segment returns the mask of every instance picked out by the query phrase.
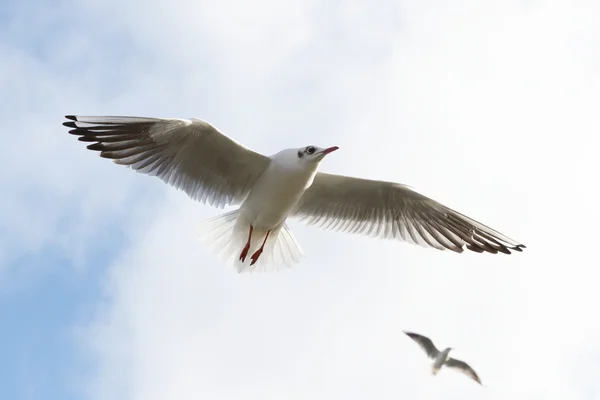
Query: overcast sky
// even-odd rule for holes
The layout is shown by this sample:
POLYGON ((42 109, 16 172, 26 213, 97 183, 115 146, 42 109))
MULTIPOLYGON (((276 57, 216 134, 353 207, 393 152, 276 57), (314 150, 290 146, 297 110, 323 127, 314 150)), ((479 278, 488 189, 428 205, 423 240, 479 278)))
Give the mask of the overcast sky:
POLYGON ((2 152, 0 167, 0 398, 69 400, 238 399, 600 399, 600 331, 597 247, 599 212, 600 4, 594 1, 303 1, 67 0, 5 3, 0 10, 0 84, 2 152), (240 274, 222 264, 198 240, 199 221, 223 212, 195 202, 159 180, 111 163, 88 150, 61 125, 64 114, 193 117, 206 120, 251 149, 270 155, 284 148, 311 145, 341 147, 321 163, 321 171, 402 182, 526 244, 526 251, 509 256, 442 252, 402 243, 319 230, 291 220, 289 224, 307 256, 298 265, 276 273, 240 274), (432 378, 429 359, 401 330, 426 334, 440 347, 454 347, 453 356, 471 363, 486 387, 448 369, 432 378))

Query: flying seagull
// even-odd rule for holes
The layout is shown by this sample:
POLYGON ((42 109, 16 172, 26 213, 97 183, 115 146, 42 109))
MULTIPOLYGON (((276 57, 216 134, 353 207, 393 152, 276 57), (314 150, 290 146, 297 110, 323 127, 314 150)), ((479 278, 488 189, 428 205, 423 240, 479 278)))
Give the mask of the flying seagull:
POLYGON ((462 361, 449 357, 449 352, 453 349, 449 347, 442 351, 438 350, 430 339, 419 334, 405 331, 404 333, 414 340, 426 353, 428 357, 434 360, 432 367, 432 374, 437 375, 441 368, 444 366, 458 370, 471 378, 481 385, 482 384, 476 372, 466 363, 462 361))
POLYGON ((399 183, 373 180, 317 172, 320 162, 339 147, 320 148, 314 145, 283 150, 271 156, 266 156, 251 150, 230 138, 208 123, 198 119, 154 118, 122 116, 67 116, 68 121, 63 123, 80 141, 92 143, 86 148, 100 152, 100 156, 143 173, 155 176, 186 193, 193 199, 218 208, 239 204, 237 209, 204 222, 204 239, 206 244, 215 248, 241 272, 262 268, 288 266, 299 261, 304 253, 286 224, 288 216, 327 229, 407 242, 437 249, 462 253, 465 247, 470 251, 511 254, 511 250, 522 252, 524 245, 399 183))

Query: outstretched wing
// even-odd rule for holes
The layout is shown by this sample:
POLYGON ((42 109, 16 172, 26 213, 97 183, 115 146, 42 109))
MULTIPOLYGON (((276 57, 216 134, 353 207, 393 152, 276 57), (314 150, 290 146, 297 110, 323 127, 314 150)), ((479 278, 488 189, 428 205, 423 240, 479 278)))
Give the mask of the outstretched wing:
POLYGON ((110 116, 69 116, 63 125, 73 129, 68 132, 79 136, 79 140, 85 142, 93 142, 86 147, 91 150, 99 151, 101 157, 112 159, 115 163, 129 166, 139 172, 159 177, 164 182, 184 191, 193 199, 221 208, 227 205, 241 203, 247 195, 254 182, 266 168, 270 162, 270 158, 250 150, 223 134, 206 122, 194 119, 174 119, 110 116))
POLYGON ((421 348, 426 352, 427 356, 433 359, 439 354, 439 350, 438 350, 430 339, 422 335, 415 333, 405 331, 404 333, 407 335, 417 343, 418 343, 421 348))
POLYGON ((466 363, 460 360, 449 358, 445 364, 447 367, 455 369, 470 377, 472 379, 481 384, 480 379, 474 370, 466 363))
POLYGON ((371 180, 317 172, 313 183, 302 197, 293 215, 310 225, 317 225, 323 228, 403 241, 440 250, 449 250, 460 253, 466 248, 474 252, 502 253, 511 254, 511 250, 521 252, 525 246, 495 230, 445 206, 413 190, 406 185, 390 182, 371 180))

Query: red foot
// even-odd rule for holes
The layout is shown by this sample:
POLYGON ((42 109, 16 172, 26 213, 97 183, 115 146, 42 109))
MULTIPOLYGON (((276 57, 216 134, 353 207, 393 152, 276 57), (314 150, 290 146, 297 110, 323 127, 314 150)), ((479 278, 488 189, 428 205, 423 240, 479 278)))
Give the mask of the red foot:
POLYGON ((242 264, 245 260, 249 251, 253 229, 253 227, 254 226, 250 225, 248 238, 247 242, 242 251, 239 258, 242 262, 242 264))
POLYGON ((263 251, 262 247, 256 251, 251 257, 251 261, 252 260, 250 264, 251 266, 255 264, 262 253, 263 251))
POLYGON ((252 262, 250 264, 251 266, 255 264, 262 253, 263 252, 266 241, 270 233, 270 231, 267 231, 265 238, 261 246, 251 257, 252 262))

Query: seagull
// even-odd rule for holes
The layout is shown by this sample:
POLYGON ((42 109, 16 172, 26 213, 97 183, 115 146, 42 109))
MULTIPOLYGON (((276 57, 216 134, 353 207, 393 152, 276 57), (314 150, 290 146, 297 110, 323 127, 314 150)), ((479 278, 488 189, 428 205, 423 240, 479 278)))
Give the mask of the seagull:
POLYGON ((209 123, 199 119, 155 118, 124 116, 83 116, 67 115, 63 125, 71 129, 69 133, 78 136, 79 141, 91 143, 86 148, 99 152, 100 156, 129 167, 138 172, 158 177, 164 182, 184 192, 193 199, 217 208, 238 205, 236 209, 207 220, 201 224, 203 241, 227 261, 231 261, 238 272, 249 272, 262 268, 278 269, 299 262, 304 253, 286 223, 289 217, 326 229, 400 241, 436 249, 462 253, 465 248, 475 253, 511 254, 511 250, 521 252, 526 246, 402 184, 318 172, 319 165, 326 156, 337 150, 337 146, 323 148, 314 145, 285 149, 271 156, 266 156, 249 149, 222 133, 209 123))
POLYGON ((463 373, 481 385, 482 384, 476 372, 465 362, 449 357, 449 352, 453 349, 449 347, 442 351, 438 350, 430 339, 417 333, 408 332, 404 331, 404 333, 414 340, 426 353, 428 357, 434 360, 432 367, 432 374, 436 375, 444 365, 447 367, 455 369, 463 373))

